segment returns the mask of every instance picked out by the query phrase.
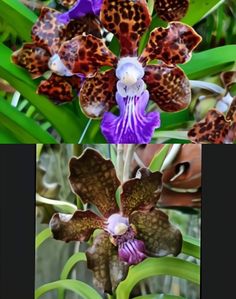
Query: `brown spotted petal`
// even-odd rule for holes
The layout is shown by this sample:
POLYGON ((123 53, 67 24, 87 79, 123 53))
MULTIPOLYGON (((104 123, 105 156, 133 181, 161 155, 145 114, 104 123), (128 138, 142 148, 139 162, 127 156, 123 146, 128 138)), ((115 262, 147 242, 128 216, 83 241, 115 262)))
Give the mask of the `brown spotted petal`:
POLYGON ((61 59, 64 64, 72 73, 85 75, 87 77, 93 77, 101 66, 113 66, 116 64, 117 60, 116 56, 107 48, 103 41, 89 34, 89 35, 78 36, 70 40, 63 43, 58 53, 61 59))
POLYGON ((96 206, 101 213, 106 217, 108 217, 113 213, 115 213, 119 211, 116 201, 115 194, 118 187, 120 183, 116 175, 115 169, 113 164, 112 164, 111 160, 107 160, 102 156, 95 150, 87 148, 82 155, 78 158, 72 158, 69 163, 70 173, 69 179, 73 190, 77 195, 79 195, 84 203, 90 203, 96 206))
POLYGON ((30 73, 32 78, 35 79, 43 75, 48 69, 48 62, 50 58, 51 57, 49 52, 45 49, 40 47, 33 43, 25 43, 23 46, 12 54, 12 60, 14 63, 23 67, 30 73))
POLYGON ((119 260, 117 249, 110 241, 108 233, 100 233, 95 239, 92 246, 86 251, 87 260, 87 264, 88 268, 92 270, 94 275, 94 284, 105 292, 112 294, 118 285, 120 281, 124 280, 126 278, 128 271, 128 265, 124 262, 119 260))
POLYGON ((61 14, 59 12, 51 8, 47 7, 42 7, 39 18, 38 19, 32 28, 32 38, 35 43, 40 46, 42 46, 46 48, 50 51, 51 55, 55 54, 58 51, 60 43, 64 40, 65 26, 65 25, 57 21, 57 17, 61 14))
POLYGON ((114 70, 110 70, 102 73, 97 73, 95 76, 84 81, 80 93, 80 105, 82 110, 88 117, 93 118, 97 118, 101 117, 104 113, 109 110, 115 105, 115 101, 116 83, 117 81, 114 70))
POLYGON ((66 102, 70 102, 74 98, 73 89, 74 87, 78 92, 81 83, 81 79, 76 76, 68 77, 62 77, 55 74, 52 74, 50 78, 46 80, 41 81, 40 85, 38 86, 37 93, 39 94, 43 94, 47 96, 57 104, 63 103, 66 102))
POLYGON ((104 0, 101 10, 100 17, 101 21, 106 29, 116 35, 120 42, 121 48, 121 56, 132 56, 137 54, 138 44, 141 37, 148 27, 150 23, 151 17, 147 5, 146 0, 108 0, 104 0))
POLYGON ((57 0, 57 2, 63 6, 68 8, 74 5, 77 0, 57 0))
POLYGON ((127 216, 131 214, 134 210, 148 210, 154 207, 159 198, 162 187, 161 179, 162 175, 159 171, 151 173, 147 168, 141 168, 137 173, 136 178, 128 180, 122 185, 121 202, 121 208, 123 215, 127 216))
POLYGON ((72 241, 87 241, 90 237, 94 230, 98 228, 103 228, 103 219, 98 216, 92 212, 88 210, 84 211, 77 210, 73 215, 69 214, 65 214, 59 213, 54 214, 49 224, 54 238, 60 240, 67 242, 72 241))
POLYGON ((189 0, 156 0, 155 3, 155 9, 159 17, 164 20, 168 22, 173 21, 177 21, 184 17, 188 9, 189 5, 189 0))
POLYGON ((220 112, 215 109, 210 109, 212 110, 209 110, 205 118, 199 122, 194 125, 192 129, 189 130, 188 135, 188 136, 192 142, 197 143, 211 143, 220 144, 224 143, 225 138, 229 131, 230 126, 230 122, 227 122, 223 113, 220 112))
POLYGON ((226 119, 227 121, 231 121, 236 122, 236 95, 233 99, 229 109, 226 115, 226 119))
POLYGON ((141 211, 136 211, 129 216, 130 223, 134 224, 137 230, 137 238, 144 241, 147 254, 150 256, 165 256, 171 254, 175 256, 181 252, 182 244, 182 236, 180 231, 175 226, 170 223, 167 215, 158 209, 155 208, 151 211, 147 212, 141 211))
POLYGON ((160 59, 168 65, 173 65, 187 62, 191 57, 191 53, 197 46, 201 42, 201 37, 195 32, 193 28, 180 22, 171 22, 167 28, 160 27, 155 29, 151 32, 149 40, 147 45, 139 60, 144 64, 152 60, 156 59, 160 59))
POLYGON ((189 81, 182 70, 178 67, 169 67, 163 64, 157 65, 150 65, 146 66, 144 80, 147 85, 150 95, 150 99, 154 101, 163 111, 172 112, 178 111, 183 109, 187 107, 191 100, 191 89, 189 81))
POLYGON ((82 35, 83 33, 90 34, 99 38, 101 38, 101 24, 99 20, 93 15, 87 15, 85 16, 75 20, 71 20, 68 24, 65 31, 65 36, 66 40, 69 40, 78 35, 82 35))

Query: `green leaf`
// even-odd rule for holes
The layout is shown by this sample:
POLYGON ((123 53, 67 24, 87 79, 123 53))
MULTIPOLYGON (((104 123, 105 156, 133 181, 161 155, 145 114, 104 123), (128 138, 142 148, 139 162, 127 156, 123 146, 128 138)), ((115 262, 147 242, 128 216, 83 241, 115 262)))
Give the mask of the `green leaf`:
POLYGON ((12 132, 7 129, 3 126, 2 126, 0 122, 0 143, 3 144, 18 144, 20 143, 18 139, 12 134, 12 132))
MULTIPOLYGON (((67 261, 61 273, 60 278, 62 280, 67 279, 74 266, 79 262, 84 261, 86 261, 86 257, 85 253, 81 252, 78 252, 70 257, 67 261)), ((58 299, 64 299, 64 289, 59 289, 58 294, 58 299)))
POLYGON ((166 294, 149 294, 151 295, 147 295, 135 297, 132 299, 186 299, 183 297, 177 296, 166 294))
POLYGON ((185 23, 192 26, 198 22, 203 18, 205 17, 218 7, 218 6, 224 2, 224 0, 191 0, 190 3, 189 8, 185 16, 181 20, 181 22, 185 23))
POLYGON ((148 258, 139 264, 135 266, 130 267, 129 272, 127 277, 124 281, 120 283, 116 290, 117 298, 128 299, 131 292, 135 285, 142 280, 153 276, 160 275, 169 275, 179 277, 195 283, 199 285, 200 283, 200 266, 196 264, 177 258, 173 257, 164 257, 160 258, 148 258))
POLYGON ((186 140, 184 139, 189 140, 189 138, 187 136, 187 131, 177 131, 179 130, 173 131, 161 131, 157 130, 159 131, 155 131, 154 136, 154 138, 172 138, 186 140))
POLYGON ((72 214, 77 210, 77 206, 71 203, 65 201, 50 199, 43 197, 38 194, 36 194, 36 202, 38 205, 42 204, 46 204, 54 206, 57 209, 64 213, 67 213, 72 214))
POLYGON ((31 29, 37 18, 37 16, 29 9, 19 1, 17 0, 0 0, 0 11, 5 13, 1 13, 1 16, 4 20, 6 22, 16 30, 19 36, 23 39, 27 41, 31 40, 31 29))
POLYGON ((189 255, 197 258, 200 259, 200 241, 196 239, 191 237, 192 236, 183 236, 183 238, 182 253, 189 255))
POLYGON ((156 171, 160 171, 162 165, 169 150, 171 145, 164 145, 160 151, 154 155, 154 156, 148 168, 153 172, 156 171))
POLYGON ((180 66, 185 72, 189 79, 196 79, 216 73, 222 71, 222 67, 224 64, 233 63, 236 61, 236 45, 226 45, 224 46, 215 48, 197 53, 194 53, 190 61, 185 64, 180 66))
POLYGON ((61 273, 60 278, 61 279, 67 279, 70 273, 75 265, 76 264, 81 261, 86 261, 86 256, 84 252, 78 252, 71 256, 67 261, 61 273))
MULTIPOLYGON (((161 127, 159 130, 166 130, 173 129, 178 127, 178 128, 183 125, 187 122, 191 120, 193 120, 193 118, 191 114, 189 109, 185 109, 178 112, 162 112, 161 115, 161 127)), ((157 130, 154 132, 158 132, 158 130, 157 130)))
POLYGON ((40 113, 50 122, 60 135, 65 143, 77 143, 82 132, 86 124, 87 118, 83 115, 76 114, 66 105, 58 106, 53 103, 47 98, 43 96, 36 94, 37 83, 31 79, 26 71, 19 67, 11 63, 11 50, 2 44, 0 44, 0 51, 1 55, 0 66, 0 76, 6 80, 17 90, 35 106, 40 113))
POLYGON ((53 144, 57 143, 55 139, 47 132, 42 129, 35 121, 26 116, 8 103, 7 101, 0 97, 0 122, 4 126, 15 135, 20 142, 25 143, 49 143, 53 144))
POLYGON ((47 228, 45 229, 39 233, 36 237, 35 248, 35 250, 37 250, 41 244, 49 238, 52 237, 52 233, 50 228, 47 228))
POLYGON ((85 283, 77 280, 68 279, 66 280, 60 280, 46 284, 45 284, 37 289, 36 288, 35 295, 35 299, 37 299, 47 292, 48 292, 55 289, 62 288, 72 291, 81 296, 82 298, 87 299, 102 299, 102 298, 97 291, 85 283))

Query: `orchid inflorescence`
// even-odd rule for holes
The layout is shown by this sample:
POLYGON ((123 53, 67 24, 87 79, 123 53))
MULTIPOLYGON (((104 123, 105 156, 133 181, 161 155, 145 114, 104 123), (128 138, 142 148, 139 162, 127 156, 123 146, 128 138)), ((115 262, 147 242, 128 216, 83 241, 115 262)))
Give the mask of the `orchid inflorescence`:
POLYGON ((87 148, 79 158, 74 157, 70 159, 69 166, 70 171, 69 179, 73 192, 81 199, 84 204, 90 204, 92 210, 77 210, 72 214, 57 213, 53 215, 50 224, 53 236, 56 240, 62 240, 66 242, 73 241, 86 241, 93 238, 92 245, 86 250, 87 264, 88 268, 92 270, 94 275, 94 284, 106 292, 112 293, 120 282, 125 278, 128 272, 129 266, 137 264, 141 262, 149 256, 160 257, 172 254, 175 256, 180 253, 182 246, 182 234, 175 226, 170 223, 166 214, 155 207, 162 190, 162 175, 159 171, 153 172, 146 168, 140 168, 137 173, 136 177, 126 181, 121 185, 116 173, 113 163, 102 156, 95 149, 87 148), (121 192, 118 205, 116 198, 117 188, 121 188, 121 192), (100 229, 96 236, 92 237, 93 232, 97 229, 100 229))
POLYGON ((39 17, 32 29, 32 42, 24 44, 22 48, 13 53, 13 61, 28 70, 33 78, 46 77, 38 86, 37 92, 46 95, 56 103, 63 103, 72 101, 74 97, 78 94, 81 109, 87 117, 97 119, 102 118, 101 125, 101 131, 109 143, 149 143, 156 128, 161 126, 159 111, 146 112, 146 109, 150 99, 154 101, 162 111, 173 112, 181 110, 189 105, 191 98, 191 91, 189 82, 184 73, 177 65, 188 61, 194 48, 200 43, 201 37, 189 26, 178 21, 186 14, 189 4, 189 0, 173 1, 156 1, 154 6, 159 17, 166 21, 170 22, 167 28, 159 27, 152 31, 145 49, 138 56, 138 48, 141 37, 149 28, 152 19, 146 0, 77 0, 63 0, 59 3, 71 9, 63 13, 47 7, 43 7, 39 17), (118 57, 111 52, 104 42, 104 35, 110 40, 114 34, 120 42, 120 53, 118 57), (108 111, 118 105, 120 112, 119 116, 108 111))

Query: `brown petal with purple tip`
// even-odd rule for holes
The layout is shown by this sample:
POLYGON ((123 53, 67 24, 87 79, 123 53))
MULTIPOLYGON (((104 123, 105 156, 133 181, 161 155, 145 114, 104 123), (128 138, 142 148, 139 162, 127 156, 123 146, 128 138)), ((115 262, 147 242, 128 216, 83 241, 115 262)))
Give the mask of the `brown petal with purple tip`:
POLYGON ((48 69, 48 62, 50 58, 50 53, 46 50, 45 49, 40 47, 33 43, 25 43, 21 48, 14 52, 13 53, 11 58, 14 63, 23 67, 30 73, 32 78, 35 79, 43 75, 48 69))
POLYGON ((49 225, 52 231, 53 237, 58 240, 61 240, 66 242, 73 241, 87 241, 90 237, 94 230, 98 228, 103 228, 103 219, 98 216, 92 212, 88 210, 84 211, 77 210, 73 215, 67 214, 58 213, 54 214, 50 221, 49 225))
POLYGON ((86 251, 87 263, 88 268, 92 270, 94 275, 94 284, 99 288, 105 292, 112 294, 120 282, 126 278, 128 271, 128 267, 127 263, 119 260, 117 249, 114 245, 110 242, 108 234, 103 232, 96 237, 94 241, 92 246, 86 251))
POLYGON ((227 135, 229 131, 230 126, 230 122, 227 122, 223 113, 220 112, 215 109, 210 109, 212 110, 209 110, 205 118, 199 122, 195 124, 194 124, 193 128, 189 130, 188 135, 188 136, 192 142, 197 143, 211 143, 220 144, 224 143, 225 138, 227 135))
POLYGON ((55 74, 52 74, 50 78, 46 80, 41 81, 40 85, 38 86, 37 93, 39 94, 43 94, 47 96, 57 104, 58 104, 66 102, 71 102, 74 97, 73 90, 73 86, 78 92, 81 83, 81 79, 80 78, 76 76, 68 77, 62 77, 55 74))
POLYGON ((171 254, 175 256, 181 252, 182 244, 182 236, 180 230, 170 223, 167 215, 158 209, 154 209, 148 212, 140 211, 136 211, 129 216, 130 223, 134 224, 137 230, 137 238, 144 241, 146 250, 146 253, 150 256, 165 256, 171 254))
POLYGON ((77 195, 79 195, 84 203, 90 203, 96 206, 101 213, 102 213, 104 217, 109 217, 113 213, 120 211, 116 203, 115 193, 120 183, 116 175, 115 169, 113 163, 102 156, 95 149, 87 148, 79 158, 72 158, 69 163, 70 173, 69 179, 73 190, 77 195))
POLYGON ((91 118, 100 118, 104 113, 112 108, 116 104, 115 100, 116 84, 117 81, 114 70, 110 70, 102 73, 98 73, 92 78, 85 80, 80 91, 79 99, 81 108, 85 115, 91 118))
POLYGON ((58 53, 63 63, 72 73, 85 75, 87 77, 93 77, 101 66, 113 66, 117 63, 117 59, 115 55, 107 48, 103 41, 89 34, 85 36, 78 36, 70 40, 63 43, 60 48, 58 53))
POLYGON ((157 65, 150 65, 146 66, 144 80, 147 85, 150 95, 150 99, 154 101, 163 111, 169 112, 173 112, 181 110, 187 107, 191 100, 191 89, 189 81, 182 70, 178 67, 169 67, 163 64, 157 65))
POLYGON ((136 178, 128 180, 122 185, 121 202, 121 209, 124 216, 130 215, 133 211, 138 210, 149 210, 154 207, 160 196, 161 191, 162 187, 162 183, 161 181, 162 175, 159 171, 151 173, 147 168, 140 168, 137 173, 136 178))
POLYGON ((187 62, 191 57, 191 53, 197 46, 201 41, 201 37, 197 34, 193 28, 180 22, 171 22, 167 28, 160 27, 155 29, 151 32, 149 40, 147 45, 139 59, 141 63, 145 64, 150 61, 156 59, 160 59, 168 65, 173 65, 187 62))
POLYGON ((121 48, 121 56, 132 56, 137 54, 138 44, 141 37, 148 27, 151 21, 151 17, 147 5, 146 0, 114 0, 112 1, 108 0, 104 0, 101 10, 100 17, 102 23, 106 29, 116 35, 120 42, 121 48))
POLYGON ((61 42, 65 39, 64 37, 66 25, 63 24, 57 21, 57 18, 60 14, 60 12, 48 7, 42 7, 39 18, 38 19, 32 28, 32 38, 35 43, 40 46, 42 46, 49 50, 52 56, 54 54, 58 51, 61 42))
POLYGON ((168 22, 173 21, 177 21, 184 17, 188 9, 189 5, 189 0, 156 0, 155 3, 155 9, 159 17, 164 20, 168 22))

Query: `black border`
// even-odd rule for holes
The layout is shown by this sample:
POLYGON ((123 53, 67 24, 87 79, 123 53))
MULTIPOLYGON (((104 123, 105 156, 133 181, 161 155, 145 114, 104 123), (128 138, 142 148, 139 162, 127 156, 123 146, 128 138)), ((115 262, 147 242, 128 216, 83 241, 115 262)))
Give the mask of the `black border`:
POLYGON ((1 238, 0 247, 0 298, 10 298, 29 299, 34 298, 34 291, 35 255, 34 251, 35 245, 35 165, 35 145, 0 145, 0 198, 1 202, 0 209, 0 234, 1 238))
POLYGON ((235 272, 236 260, 235 256, 236 252, 236 210, 233 205, 236 201, 236 177, 235 173, 236 165, 236 145, 202 145, 202 181, 203 185, 202 192, 202 209, 201 244, 201 299, 216 299, 235 298, 235 272))

